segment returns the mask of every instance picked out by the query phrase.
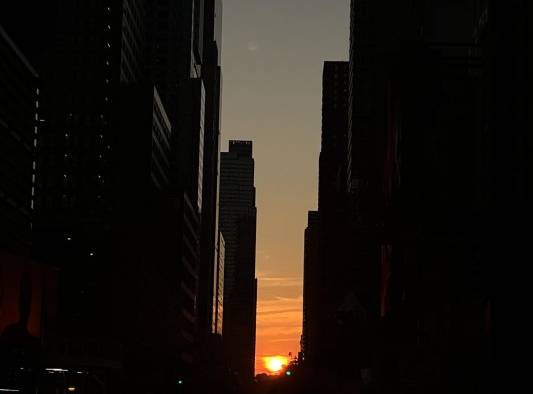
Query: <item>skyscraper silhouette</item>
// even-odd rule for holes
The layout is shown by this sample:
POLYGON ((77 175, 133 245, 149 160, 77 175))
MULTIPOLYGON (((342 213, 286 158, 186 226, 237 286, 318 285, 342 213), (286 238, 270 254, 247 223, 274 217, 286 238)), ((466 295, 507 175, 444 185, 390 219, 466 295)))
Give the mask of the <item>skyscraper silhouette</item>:
POLYGON ((256 215, 254 177, 254 160, 252 154, 253 147, 251 141, 229 141, 229 152, 223 152, 221 156, 220 200, 220 228, 225 240, 224 306, 224 320, 223 333, 225 345, 228 353, 231 368, 245 383, 252 380, 254 373, 256 309, 257 286, 255 276, 256 222, 256 215))
MULTIPOLYGON (((218 245, 219 187, 220 126, 221 81, 222 77, 220 52, 222 44, 222 0, 204 0, 204 58, 202 66, 202 73, 206 89, 205 106, 205 131, 203 144, 204 150, 203 178, 202 223, 200 262, 200 274, 198 308, 200 337, 213 333, 214 288, 213 284, 217 277, 218 266, 217 243, 218 245)), ((223 280, 219 285, 223 287, 223 280)))
POLYGON ((321 299, 319 290, 321 286, 321 268, 319 256, 320 234, 320 221, 319 212, 311 210, 308 214, 308 221, 304 236, 304 278, 303 301, 303 326, 301 344, 301 349, 304 358, 303 361, 306 365, 314 365, 320 358, 319 345, 319 332, 321 328, 321 299))
MULTIPOLYGON (((33 256, 58 268, 59 279, 57 315, 46 316, 52 328, 43 342, 48 360, 66 360, 73 365, 88 365, 97 374, 127 377, 131 389, 142 390, 156 381, 161 388, 191 374, 201 325, 210 325, 214 306, 216 266, 223 266, 223 258, 215 257, 218 231, 216 221, 219 138, 221 4, 217 1, 191 0, 178 2, 129 0, 67 2, 60 0, 48 6, 43 14, 54 27, 44 23, 43 35, 37 39, 17 28, 31 54, 45 69, 43 80, 45 95, 40 127, 37 167, 33 256), (207 270, 200 270, 200 242, 205 232, 206 242, 207 270), (200 322, 200 312, 209 317, 200 322), (148 359, 152 360, 149 366, 141 366, 148 359)), ((218 292, 222 292, 223 280, 217 273, 218 292)), ((219 296, 217 311, 223 306, 219 296)))

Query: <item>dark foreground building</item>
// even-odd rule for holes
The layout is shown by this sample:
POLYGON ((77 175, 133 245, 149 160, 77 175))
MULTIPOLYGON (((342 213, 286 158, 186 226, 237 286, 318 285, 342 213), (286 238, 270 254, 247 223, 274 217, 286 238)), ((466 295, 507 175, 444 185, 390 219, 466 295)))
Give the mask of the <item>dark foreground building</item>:
POLYGON ((0 197, 0 249, 14 253, 28 255, 30 249, 32 212, 34 208, 36 156, 35 155, 39 130, 39 95, 38 74, 10 37, 6 31, 0 25, 0 51, 3 61, 0 75, 2 86, 0 94, 0 154, 1 158, 0 175, 1 192, 0 197))
POLYGON ((220 266, 217 253, 219 241, 219 206, 218 202, 219 196, 220 122, 220 112, 222 76, 221 71, 222 21, 222 0, 206 0, 204 4, 204 34, 202 74, 205 86, 205 115, 203 147, 203 164, 202 189, 203 193, 201 219, 202 223, 200 253, 200 274, 198 308, 198 323, 200 342, 213 334, 221 335, 221 321, 216 322, 214 316, 220 311, 222 300, 217 304, 214 284, 220 277, 219 290, 223 292, 223 278, 218 274, 220 266))
POLYGON ((495 342, 494 327, 510 326, 515 334, 505 349, 518 348, 525 338, 520 310, 525 283, 523 262, 528 261, 527 250, 517 244, 530 237, 525 229, 531 222, 531 209, 525 201, 532 179, 526 174, 531 165, 523 150, 531 146, 531 112, 523 87, 530 78, 529 60, 532 47, 525 37, 530 34, 531 4, 524 2, 473 1, 457 2, 440 1, 415 3, 411 8, 397 2, 352 2, 350 73, 350 99, 348 141, 349 186, 354 216, 354 264, 366 274, 355 289, 369 317, 374 334, 372 358, 366 367, 374 376, 374 383, 386 392, 399 389, 420 392, 492 392, 499 379, 492 374, 493 368, 504 366, 490 355, 495 342), (497 261, 510 261, 503 273, 496 273, 497 261), (499 305, 501 314, 494 314, 495 305, 499 305))
POLYGON ((256 222, 256 215, 254 177, 254 160, 252 154, 252 141, 229 141, 229 152, 223 152, 221 156, 220 205, 220 230, 224 234, 225 246, 223 334, 231 368, 241 381, 247 383, 254 377, 256 309, 257 286, 255 276, 256 222))
POLYGON ((79 372, 73 384, 79 392, 96 383, 96 392, 126 390, 130 392, 167 391, 204 373, 203 360, 216 353, 217 373, 225 374, 222 346, 224 267, 224 240, 218 229, 218 193, 221 69, 221 0, 152 1, 136 0, 56 1, 35 5, 29 15, 22 5, 0 6, 0 16, 21 46, 18 50, 2 31, 2 84, 0 113, 2 150, 0 209, 2 238, 1 255, 2 309, 0 331, 12 326, 18 308, 22 320, 29 319, 27 337, 37 344, 38 364, 46 376, 39 388, 59 387, 79 372), (51 307, 36 309, 38 293, 51 307), (6 283, 17 280, 19 274, 25 279, 5 292, 6 283), (31 63, 41 71, 39 81, 31 63), (32 281, 38 275, 44 282, 32 281))
POLYGON ((6 31, 0 26, 0 130, 0 388, 6 389, 31 386, 31 377, 19 373, 20 368, 34 368, 38 363, 40 348, 40 342, 47 329, 45 316, 49 313, 53 313, 53 303, 54 271, 49 267, 35 263, 30 257, 31 245, 31 230, 35 204, 36 168, 36 151, 40 127, 40 104, 39 76, 24 54, 6 31))
MULTIPOLYGON (((333 349, 345 349, 348 354, 342 368, 321 367, 341 380, 346 371, 367 388, 386 393, 406 392, 473 393, 508 391, 526 380, 525 366, 519 362, 529 351, 528 326, 523 312, 528 276, 526 267, 530 259, 526 245, 530 244, 531 208, 527 200, 531 190, 530 161, 526 153, 531 147, 531 105, 524 90, 531 77, 531 28, 532 6, 526 1, 427 1, 405 2, 352 0, 346 143, 346 231, 335 225, 338 236, 348 231, 349 238, 336 245, 348 248, 330 296, 346 284, 355 296, 340 309, 326 301, 323 316, 333 316, 352 333, 351 344, 345 336, 327 336, 333 349), (511 368, 513 382, 503 377, 511 368), (495 356, 497 349, 505 355, 501 358, 495 356)), ((320 185, 319 207, 320 221, 324 223, 323 189, 335 196, 334 178, 321 153, 320 172, 329 174, 320 185)), ((327 225, 322 224, 318 249, 327 250, 329 242, 327 225)), ((335 80, 324 80, 324 93, 335 88, 335 80)), ((321 260, 321 270, 331 270, 332 260, 321 260)), ((313 354, 306 335, 303 342, 313 354)))

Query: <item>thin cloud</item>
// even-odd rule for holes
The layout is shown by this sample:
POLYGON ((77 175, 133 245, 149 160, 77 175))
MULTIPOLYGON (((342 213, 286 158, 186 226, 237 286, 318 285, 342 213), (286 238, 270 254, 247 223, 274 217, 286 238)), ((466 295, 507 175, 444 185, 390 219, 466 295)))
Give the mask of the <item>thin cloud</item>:
POLYGON ((302 309, 298 308, 293 308, 295 309, 284 309, 268 311, 260 311, 256 314, 259 315, 263 315, 261 316, 270 315, 282 314, 294 312, 300 313, 302 309))
POLYGON ((303 295, 295 298, 281 297, 277 297, 272 300, 260 300, 258 303, 258 311, 263 312, 276 311, 284 309, 297 309, 301 310, 303 303, 303 295))
POLYGON ((259 277, 259 283, 260 287, 264 288, 283 287, 302 287, 302 280, 295 277, 259 277))
POLYGON ((257 325, 258 329, 258 338, 265 344, 281 340, 285 342, 290 342, 290 340, 296 340, 300 336, 302 317, 302 307, 303 297, 301 296, 295 298, 279 297, 273 300, 263 300, 258 303, 257 325))

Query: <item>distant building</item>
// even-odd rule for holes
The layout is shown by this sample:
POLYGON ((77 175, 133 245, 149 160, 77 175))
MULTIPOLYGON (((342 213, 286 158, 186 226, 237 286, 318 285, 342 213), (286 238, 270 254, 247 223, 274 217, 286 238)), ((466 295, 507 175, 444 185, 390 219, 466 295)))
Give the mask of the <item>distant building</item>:
POLYGON ((256 242, 256 215, 254 177, 254 160, 252 154, 252 141, 229 141, 229 152, 223 152, 221 156, 220 207, 220 230, 224 235, 225 245, 224 302, 224 316, 223 335, 230 361, 231 368, 245 381, 251 380, 254 375, 256 308, 255 252, 256 242))
POLYGON ((327 368, 331 366, 326 360, 336 359, 343 367, 352 356, 354 350, 350 345, 350 338, 346 338, 346 324, 343 320, 343 309, 348 301, 354 298, 356 293, 354 277, 355 272, 351 253, 352 237, 350 201, 346 190, 347 184, 347 143, 349 96, 349 63, 341 61, 326 61, 323 68, 322 85, 322 123, 321 146, 319 165, 318 212, 309 212, 308 225, 305 233, 304 280, 304 327, 302 341, 304 361, 307 366, 314 368, 327 368))
POLYGON ((301 342, 301 349, 304 364, 311 365, 315 363, 319 357, 319 345, 318 340, 320 327, 321 305, 320 293, 321 283, 321 270, 319 256, 320 232, 320 221, 319 212, 311 210, 308 214, 308 223, 305 231, 304 246, 304 278, 303 301, 303 328, 301 342))

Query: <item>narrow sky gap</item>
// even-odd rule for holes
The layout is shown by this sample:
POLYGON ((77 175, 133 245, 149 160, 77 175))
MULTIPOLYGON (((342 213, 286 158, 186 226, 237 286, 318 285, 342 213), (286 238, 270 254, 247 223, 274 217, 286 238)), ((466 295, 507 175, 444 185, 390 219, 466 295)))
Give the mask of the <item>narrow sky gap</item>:
POLYGON ((323 60, 346 60, 348 55, 349 23, 349 0, 224 0, 222 65, 223 71, 222 127, 223 150, 230 139, 250 139, 254 141, 258 216, 257 251, 257 269, 259 281, 256 359, 256 373, 264 372, 263 356, 298 352, 301 321, 303 258, 303 231, 306 225, 307 211, 316 207, 318 158, 321 126, 321 79, 323 60), (267 330, 264 321, 268 316, 268 327, 275 316, 280 316, 278 326, 267 330), (290 316, 264 311, 292 309, 297 311, 290 316), (277 160, 271 160, 274 152, 277 160))

